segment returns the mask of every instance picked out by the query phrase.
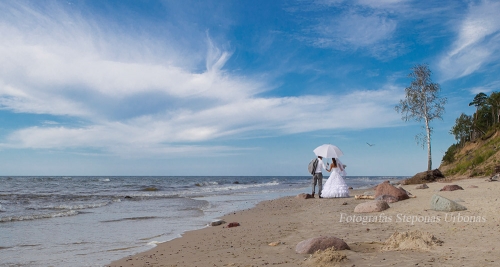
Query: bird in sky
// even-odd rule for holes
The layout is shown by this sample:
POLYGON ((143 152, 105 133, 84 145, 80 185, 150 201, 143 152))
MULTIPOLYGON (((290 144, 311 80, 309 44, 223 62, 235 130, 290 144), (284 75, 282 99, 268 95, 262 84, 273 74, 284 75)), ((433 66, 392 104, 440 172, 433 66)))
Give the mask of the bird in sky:
POLYGON ((374 146, 374 144, 371 144, 367 142, 366 144, 371 147, 372 146, 374 146))

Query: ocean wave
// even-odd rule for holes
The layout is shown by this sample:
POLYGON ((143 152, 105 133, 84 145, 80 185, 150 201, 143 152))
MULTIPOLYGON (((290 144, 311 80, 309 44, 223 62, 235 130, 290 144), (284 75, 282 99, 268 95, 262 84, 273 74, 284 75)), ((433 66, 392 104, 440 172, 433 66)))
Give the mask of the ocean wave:
POLYGON ((54 213, 42 214, 29 215, 15 216, 0 217, 0 222, 5 222, 24 221, 53 218, 60 217, 64 217, 77 215, 80 213, 77 211, 72 210, 68 211, 54 213))
POLYGON ((144 200, 154 199, 173 198, 178 198, 181 196, 176 192, 167 192, 147 191, 143 191, 145 192, 137 193, 132 193, 125 195, 119 196, 125 200, 137 201, 144 200))
POLYGON ((109 205, 112 203, 108 201, 108 202, 95 203, 81 204, 68 205, 66 204, 56 206, 46 207, 46 209, 66 210, 79 210, 86 209, 97 208, 109 205))
POLYGON ((207 182, 202 182, 196 183, 193 185, 199 187, 206 186, 210 186, 219 185, 219 182, 215 181, 205 181, 207 182))
POLYGON ((158 191, 160 190, 156 187, 154 186, 151 186, 143 188, 142 187, 141 191, 148 191, 146 192, 150 191, 155 192, 153 191, 158 191))
POLYGON ((161 218, 162 217, 154 216, 146 216, 142 217, 135 217, 123 218, 114 220, 110 220, 100 221, 103 223, 115 222, 130 221, 146 220, 155 219, 161 218))
POLYGON ((165 234, 158 234, 160 235, 157 235, 150 237, 141 238, 139 239, 145 241, 150 240, 156 238, 158 238, 164 235, 165 234))
POLYGON ((259 183, 245 184, 237 183, 222 185, 217 187, 205 188, 201 189, 204 191, 212 191, 210 192, 216 191, 220 191, 239 190, 251 188, 256 188, 270 186, 275 186, 280 184, 280 183, 276 181, 272 181, 272 182, 263 183, 259 183))
POLYGON ((156 247, 158 244, 164 243, 164 241, 150 241, 152 242, 148 242, 147 245, 150 246, 156 247))

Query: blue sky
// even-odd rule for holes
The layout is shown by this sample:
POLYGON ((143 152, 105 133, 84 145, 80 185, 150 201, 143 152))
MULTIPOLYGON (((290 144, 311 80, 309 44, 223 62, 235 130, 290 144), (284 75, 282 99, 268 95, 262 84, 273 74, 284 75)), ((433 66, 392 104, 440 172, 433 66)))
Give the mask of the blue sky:
POLYGON ((332 143, 341 148, 349 176, 410 176, 427 168, 427 151, 415 143, 415 135, 421 132, 421 125, 413 122, 405 123, 394 109, 411 81, 407 76, 415 64, 429 64, 434 82, 441 84, 441 95, 449 100, 442 120, 433 121, 433 167, 438 168, 445 150, 456 141, 449 132, 460 113, 472 114, 475 108, 467 106, 478 92, 489 93, 500 89, 500 1, 325 0, 307 1, 153 1, 17 1, 0 1, 0 175, 307 175, 306 165, 314 156, 312 150, 321 144, 332 143))

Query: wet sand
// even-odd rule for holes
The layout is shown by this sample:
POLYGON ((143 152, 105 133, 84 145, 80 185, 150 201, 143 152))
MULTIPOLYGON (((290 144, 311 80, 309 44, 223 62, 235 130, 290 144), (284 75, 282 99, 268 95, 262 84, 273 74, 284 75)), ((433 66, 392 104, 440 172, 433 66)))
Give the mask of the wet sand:
POLYGON ((452 181, 448 183, 428 183, 429 189, 415 189, 416 185, 407 185, 402 187, 417 197, 389 204, 390 208, 382 212, 370 213, 353 213, 356 205, 370 200, 361 200, 353 198, 355 194, 369 193, 371 190, 351 191, 351 198, 321 199, 301 199, 294 197, 288 197, 262 202, 253 208, 229 214, 220 219, 228 223, 185 233, 182 237, 163 243, 148 251, 127 257, 112 263, 107 266, 161 266, 176 267, 237 266, 241 267, 264 266, 471 266, 500 266, 500 260, 500 182, 488 182, 483 178, 452 181), (405 232, 418 230, 432 235, 444 243, 440 244, 400 251, 383 250, 384 243, 396 232, 405 232), (339 257, 319 253, 315 255, 295 253, 295 248, 298 243, 307 239, 321 236, 334 236, 344 240, 352 249, 332 252, 336 256, 346 256, 345 260, 337 261, 339 257), (466 211, 448 212, 430 210, 430 200, 435 193, 468 207, 466 211), (455 184, 461 186, 464 190, 438 192, 444 185, 455 184), (240 223, 238 227, 227 227, 232 222, 240 223), (470 188, 473 184, 476 188, 470 188))

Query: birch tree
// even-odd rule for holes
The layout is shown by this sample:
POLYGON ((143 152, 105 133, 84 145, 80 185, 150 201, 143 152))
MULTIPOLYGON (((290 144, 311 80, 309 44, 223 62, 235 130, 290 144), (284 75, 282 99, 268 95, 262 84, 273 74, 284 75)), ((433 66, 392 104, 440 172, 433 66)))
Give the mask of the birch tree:
POLYGON ((421 143, 423 147, 427 143, 428 157, 428 171, 432 170, 432 163, 431 142, 432 128, 430 125, 431 121, 437 118, 442 119, 442 115, 444 112, 444 106, 448 100, 444 97, 439 97, 439 93, 441 89, 439 84, 431 82, 431 72, 426 64, 414 66, 408 77, 412 79, 410 86, 405 89, 406 95, 395 108, 398 113, 402 114, 402 119, 405 121, 413 120, 425 124, 421 127, 425 128, 425 133, 417 134, 416 139, 417 143, 421 143))

